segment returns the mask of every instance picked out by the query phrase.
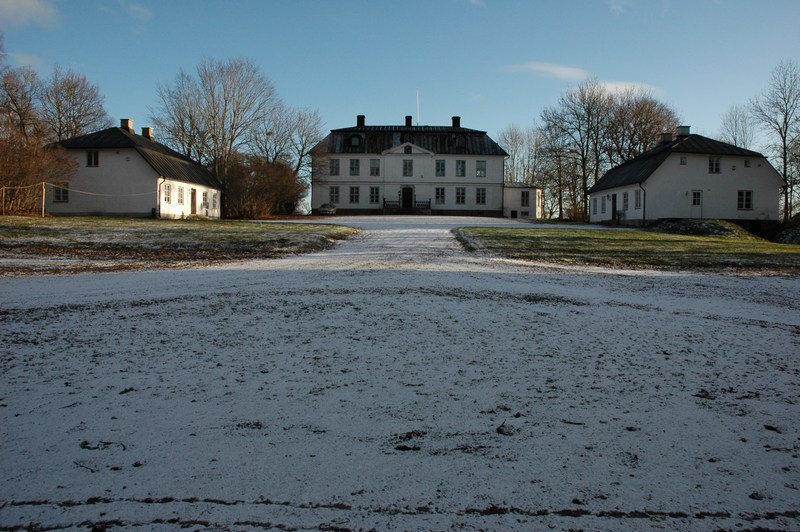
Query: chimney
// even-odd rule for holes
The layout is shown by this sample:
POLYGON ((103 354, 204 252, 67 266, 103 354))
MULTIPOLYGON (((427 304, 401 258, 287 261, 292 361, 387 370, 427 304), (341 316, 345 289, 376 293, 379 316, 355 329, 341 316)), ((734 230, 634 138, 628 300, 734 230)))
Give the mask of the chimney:
POLYGON ((660 145, 665 145, 671 143, 673 139, 672 134, 667 132, 665 132, 660 134, 660 145))
POLYGON ((365 125, 365 115, 357 115, 357 127, 364 127, 365 125))
POLYGON ((452 127, 455 128, 459 128, 461 127, 460 120, 461 117, 457 116, 453 116, 452 119, 452 127))
POLYGON ((677 132, 677 136, 679 139, 688 137, 690 134, 690 126, 685 126, 681 125, 683 126, 678 126, 676 130, 677 132))
POLYGON ((412 127, 412 116, 410 115, 406 115, 405 118, 405 127, 412 127))
POLYGON ((134 133, 133 119, 125 118, 127 119, 121 119, 120 122, 120 126, 121 128, 126 130, 131 133, 134 133))
POLYGON ((141 136, 142 136, 152 141, 154 141, 154 135, 153 128, 151 127, 142 127, 141 130, 141 136))

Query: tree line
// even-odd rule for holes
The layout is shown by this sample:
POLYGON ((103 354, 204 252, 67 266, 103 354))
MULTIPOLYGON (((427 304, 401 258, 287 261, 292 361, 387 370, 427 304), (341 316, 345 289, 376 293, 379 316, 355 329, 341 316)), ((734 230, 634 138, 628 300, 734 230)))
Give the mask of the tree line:
MULTIPOLYGON (((505 180, 529 183, 543 190, 544 217, 586 221, 588 217, 588 190, 609 169, 632 159, 660 143, 662 133, 673 133, 680 120, 671 106, 657 100, 650 90, 633 87, 614 92, 595 79, 587 79, 564 91, 555 105, 545 107, 535 123, 527 128, 511 124, 499 133, 498 141, 509 154, 505 169, 505 180)), ((765 135, 767 145, 762 149, 775 161, 774 165, 788 183, 782 194, 782 212, 785 221, 800 209, 800 71, 796 63, 785 60, 775 68, 764 92, 750 100, 747 105, 733 105, 723 117, 719 140, 751 150, 760 129, 765 135)))
MULTIPOLYGON (((272 83, 251 61, 244 59, 203 59, 194 72, 180 71, 173 82, 157 85, 158 105, 150 111, 158 141, 213 170, 223 186, 224 216, 238 218, 256 218, 278 213, 292 214, 298 209, 310 181, 310 150, 323 136, 322 121, 318 111, 288 107, 278 96, 272 83)), ((7 64, 3 36, 0 32, 0 185, 4 191, 4 207, 7 212, 34 212, 42 198, 36 184, 46 181, 67 181, 75 170, 75 163, 61 150, 55 149, 53 143, 110 127, 115 123, 106 112, 99 88, 80 73, 56 65, 50 77, 43 79, 30 67, 15 68, 7 64)))

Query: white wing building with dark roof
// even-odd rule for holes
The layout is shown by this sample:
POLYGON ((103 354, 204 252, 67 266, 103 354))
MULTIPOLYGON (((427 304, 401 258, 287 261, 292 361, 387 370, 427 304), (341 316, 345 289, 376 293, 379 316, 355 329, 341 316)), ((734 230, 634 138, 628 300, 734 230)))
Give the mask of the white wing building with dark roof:
POLYGON ((134 132, 132 119, 123 119, 120 126, 58 142, 77 163, 77 171, 67 182, 52 183, 47 192, 46 210, 49 214, 92 215, 114 215, 144 217, 181 218, 196 215, 219 218, 221 211, 221 185, 214 175, 206 168, 154 140, 153 128, 142 128, 142 134, 138 135, 134 132))
POLYGON ((335 129, 312 150, 313 169, 311 211, 316 213, 321 205, 330 203, 336 205, 338 213, 353 214, 401 213, 500 216, 536 216, 539 195, 534 187, 528 187, 527 196, 519 187, 507 193, 504 186, 504 161, 508 155, 486 132, 462 127, 459 117, 453 117, 451 126, 414 126, 411 116, 407 116, 403 125, 366 125, 364 115, 358 115, 355 127, 335 129), (508 194, 524 196, 526 210, 508 210, 504 197, 508 194))
POLYGON ((703 219, 723 219, 737 222, 749 228, 779 222, 780 193, 786 182, 762 154, 689 132, 689 126, 680 126, 675 137, 666 133, 660 145, 623 164, 609 170, 589 191, 590 223, 612 222, 642 225, 660 219, 676 218, 703 219))

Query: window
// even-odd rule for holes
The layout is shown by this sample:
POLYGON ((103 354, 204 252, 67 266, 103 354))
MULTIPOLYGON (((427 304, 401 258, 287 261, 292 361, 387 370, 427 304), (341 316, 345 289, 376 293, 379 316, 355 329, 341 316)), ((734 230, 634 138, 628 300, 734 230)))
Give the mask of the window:
POLYGON ((169 184, 165 184, 164 187, 164 202, 168 204, 171 203, 171 185, 169 184))
POLYGON ((370 176, 380 176, 380 160, 378 159, 370 159, 370 176))
POLYGON ((208 207, 208 193, 207 191, 203 191, 202 194, 202 200, 201 207, 206 208, 208 207))
POLYGON ((457 187, 456 190, 456 204, 462 205, 465 204, 466 191, 465 187, 457 187))
POLYGON ((629 193, 627 192, 623 192, 622 197, 623 211, 627 211, 629 208, 629 193))
POLYGON ((440 205, 445 203, 445 188, 443 187, 437 187, 435 190, 435 203, 440 205))
POLYGON ((593 197, 595 198, 592 198, 592 214, 595 215, 597 214, 597 197, 593 197))
POLYGON ((413 152, 413 151, 411 146, 405 146, 404 151, 405 154, 412 154, 413 152))
POLYGON ((212 194, 212 208, 215 209, 217 208, 218 202, 218 192, 217 194, 216 192, 212 194))
POLYGON ((370 188, 370 203, 375 204, 380 202, 380 187, 374 186, 370 188))
POLYGON ((329 175, 332 176, 339 176, 340 174, 340 160, 338 159, 331 159, 329 165, 329 175))
POLYGON ((349 199, 351 204, 357 204, 359 203, 360 195, 360 191, 359 187, 355 186, 356 187, 350 187, 349 192, 349 199))
POLYGON ((485 205, 486 203, 486 188, 477 188, 476 191, 476 204, 481 205, 485 205))
POLYGON ((680 156, 680 165, 687 165, 687 157, 685 156, 680 156))
POLYGON ((360 160, 358 159, 350 159, 350 176, 359 176, 360 174, 360 160))
POLYGON ((349 138, 349 143, 352 148, 356 148, 360 147, 362 143, 362 138, 358 135, 351 135, 350 140, 349 138))
POLYGON ((486 177, 486 161, 484 160, 480 160, 476 161, 476 177, 486 177))
POLYGON ((178 189, 178 197, 177 202, 180 206, 184 204, 184 187, 179 186, 178 189))
POLYGON ((87 167, 95 167, 99 166, 99 151, 87 151, 87 167))
POLYGON ((54 202, 59 203, 67 203, 69 200, 69 192, 67 188, 67 183, 60 183, 55 185, 54 192, 54 202))
POLYGON ((737 193, 737 210, 753 210, 753 200, 752 202, 753 190, 739 190, 737 193))
POLYGON ((413 176, 413 160, 405 159, 403 161, 403 175, 404 177, 408 177, 413 176))
POLYGON ((521 191, 521 206, 524 207, 528 207, 530 204, 530 191, 521 191))
POLYGON ((435 173, 436 177, 444 177, 446 174, 446 165, 445 160, 436 160, 435 167, 435 173))
POLYGON ((456 160, 456 176, 459 177, 465 177, 466 173, 466 161, 464 160, 456 160))
POLYGON ((744 167, 746 168, 750 168, 751 166, 751 160, 747 159, 745 160, 744 161, 744 167))
POLYGON ((329 202, 335 205, 339 203, 340 201, 340 191, 338 186, 331 186, 329 190, 329 202))
POLYGON ((606 198, 604 194, 602 197, 601 195, 601 214, 605 214, 606 212, 606 198))
POLYGON ((692 193, 692 206, 701 206, 702 204, 702 191, 700 190, 693 190, 692 193))
POLYGON ((722 171, 720 169, 721 167, 721 162, 719 156, 709 156, 708 168, 708 172, 712 174, 718 174, 722 171))
POLYGON ((642 190, 639 189, 635 190, 634 199, 634 208, 638 210, 639 209, 641 208, 641 191, 642 190))

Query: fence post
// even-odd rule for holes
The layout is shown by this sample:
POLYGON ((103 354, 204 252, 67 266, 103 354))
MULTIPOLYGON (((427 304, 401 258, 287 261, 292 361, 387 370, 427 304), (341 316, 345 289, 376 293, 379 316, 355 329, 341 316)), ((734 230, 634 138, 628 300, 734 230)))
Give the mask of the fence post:
POLYGON ((42 188, 42 208, 41 206, 42 217, 45 217, 45 182, 41 182, 42 188))

